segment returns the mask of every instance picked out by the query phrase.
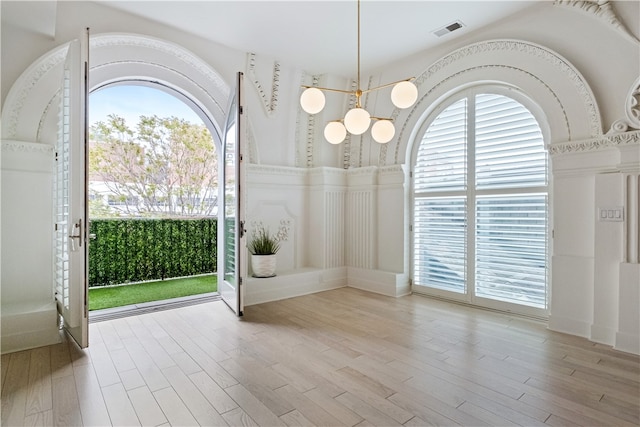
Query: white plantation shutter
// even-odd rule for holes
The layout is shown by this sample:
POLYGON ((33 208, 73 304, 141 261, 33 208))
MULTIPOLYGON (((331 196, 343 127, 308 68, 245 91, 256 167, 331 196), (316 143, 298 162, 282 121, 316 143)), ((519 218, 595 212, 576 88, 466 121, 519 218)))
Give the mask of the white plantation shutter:
POLYGON ((465 188, 467 171, 466 158, 466 131, 467 99, 461 99, 442 112, 431 125, 425 134, 419 148, 416 168, 414 176, 414 186, 417 191, 428 191, 461 190, 465 188))
POLYGON ((484 196, 478 197, 476 207, 476 295, 503 301, 545 308, 546 300, 546 213, 547 199, 546 194, 528 194, 526 195, 484 196))
POLYGON ((500 94, 470 93, 443 110, 427 128, 418 147, 414 169, 414 285, 466 295, 477 303, 476 297, 546 309, 547 305, 548 216, 547 173, 547 157, 539 124, 531 112, 515 99, 500 94))
POLYGON ((500 95, 482 94, 476 96, 475 137, 475 152, 476 185, 478 189, 523 187, 545 185, 547 173, 546 166, 546 154, 540 128, 535 118, 524 106, 512 99, 500 95))
POLYGON ((416 264, 414 274, 417 279, 418 283, 428 283, 431 287, 462 293, 466 291, 466 205, 464 197, 439 198, 440 197, 416 199, 415 212, 415 246, 421 262, 416 264))

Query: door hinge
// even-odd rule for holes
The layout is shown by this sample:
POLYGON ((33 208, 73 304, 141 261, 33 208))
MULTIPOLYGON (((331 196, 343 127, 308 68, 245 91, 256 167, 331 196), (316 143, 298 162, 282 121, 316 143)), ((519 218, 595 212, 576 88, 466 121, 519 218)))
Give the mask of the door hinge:
POLYGON ((55 153, 55 160, 57 163, 59 155, 57 151, 55 153))
POLYGON ((244 109, 243 106, 239 106, 239 113, 242 114, 244 113, 244 109))
POLYGON ((411 223, 409 226, 409 231, 412 232, 413 230, 413 226, 411 223))

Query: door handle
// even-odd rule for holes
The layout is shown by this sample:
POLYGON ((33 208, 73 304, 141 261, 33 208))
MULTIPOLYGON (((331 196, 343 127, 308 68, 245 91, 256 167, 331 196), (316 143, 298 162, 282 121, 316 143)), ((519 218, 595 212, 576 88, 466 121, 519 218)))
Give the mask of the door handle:
POLYGON ((70 234, 69 236, 71 243, 71 251, 75 252, 75 251, 79 250, 76 247, 76 238, 78 243, 78 248, 82 248, 82 219, 78 219, 80 220, 76 223, 75 223, 73 227, 73 231, 77 233, 75 234, 70 234))

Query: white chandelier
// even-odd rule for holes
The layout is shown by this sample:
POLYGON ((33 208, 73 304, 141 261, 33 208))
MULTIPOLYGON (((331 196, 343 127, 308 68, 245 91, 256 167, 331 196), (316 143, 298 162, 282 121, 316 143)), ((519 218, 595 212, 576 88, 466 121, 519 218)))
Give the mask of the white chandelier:
POLYGON ((379 143, 388 143, 395 134, 395 128, 391 118, 374 117, 362 107, 361 100, 362 95, 374 91, 392 86, 391 101, 398 108, 404 109, 410 107, 416 102, 418 95, 418 89, 412 81, 413 77, 365 90, 360 90, 360 0, 357 1, 357 89, 353 91, 309 86, 303 86, 304 90, 300 98, 300 103, 303 110, 309 114, 315 114, 321 111, 325 105, 325 96, 323 91, 336 92, 355 95, 356 99, 355 107, 348 111, 343 118, 331 121, 325 126, 324 135, 328 142, 335 144, 339 144, 345 139, 348 132, 354 135, 361 135, 369 129, 372 120, 376 122, 371 127, 371 134, 374 140, 379 143))

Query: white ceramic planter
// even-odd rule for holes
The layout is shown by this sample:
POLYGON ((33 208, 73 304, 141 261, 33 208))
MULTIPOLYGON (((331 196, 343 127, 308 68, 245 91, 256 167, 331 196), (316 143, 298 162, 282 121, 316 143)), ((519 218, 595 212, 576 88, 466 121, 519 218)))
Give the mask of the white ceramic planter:
POLYGON ((276 266, 276 255, 257 255, 251 254, 251 265, 254 277, 271 277, 275 276, 276 266))

